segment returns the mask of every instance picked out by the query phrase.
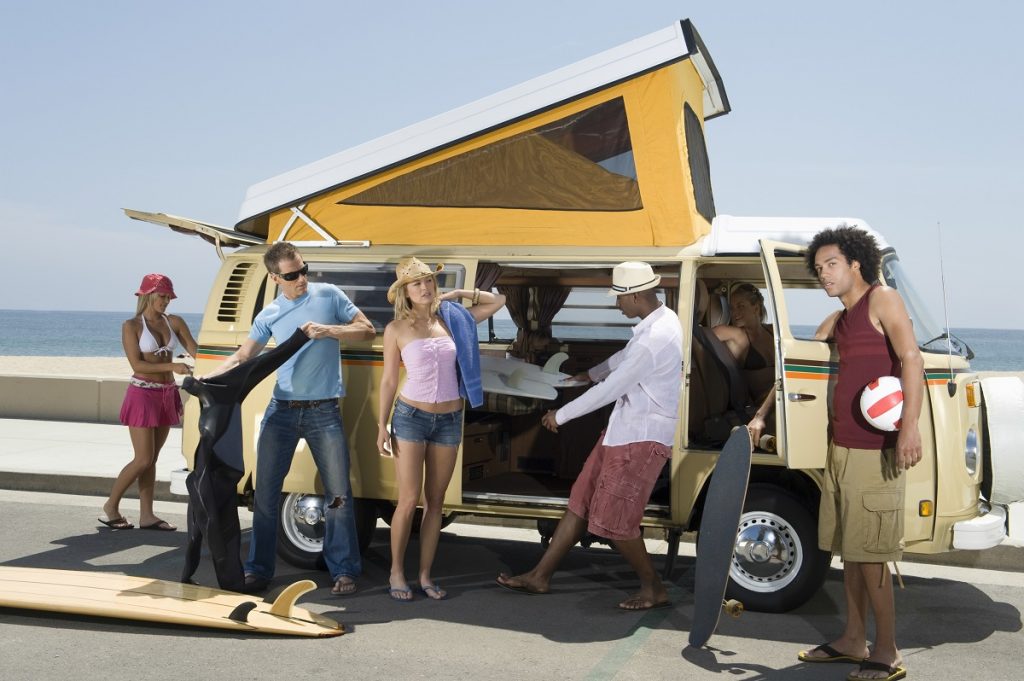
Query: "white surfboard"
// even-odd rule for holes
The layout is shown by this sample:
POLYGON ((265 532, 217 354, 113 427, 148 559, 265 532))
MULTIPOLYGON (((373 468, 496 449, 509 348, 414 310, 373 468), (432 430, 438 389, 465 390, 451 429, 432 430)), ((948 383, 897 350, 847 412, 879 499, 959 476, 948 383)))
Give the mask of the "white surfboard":
POLYGON ((522 359, 481 356, 481 362, 483 389, 488 392, 550 400, 557 398, 556 389, 583 385, 587 383, 575 381, 571 375, 561 372, 560 367, 569 356, 561 352, 553 355, 543 367, 526 362, 522 359))

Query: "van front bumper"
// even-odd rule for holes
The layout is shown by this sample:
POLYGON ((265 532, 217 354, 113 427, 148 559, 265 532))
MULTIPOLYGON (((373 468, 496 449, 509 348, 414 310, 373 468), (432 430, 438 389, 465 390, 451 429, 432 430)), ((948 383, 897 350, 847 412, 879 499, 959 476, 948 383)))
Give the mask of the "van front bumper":
MULTIPOLYGON (((955 523, 953 527, 953 548, 965 550, 979 550, 991 548, 1000 544, 1007 537, 1007 511, 1003 506, 993 505, 989 512, 971 519, 955 523)), ((1024 526, 1020 529, 1024 532, 1024 526)))
POLYGON ((170 493, 173 495, 184 496, 188 496, 188 491, 185 482, 187 477, 190 472, 188 469, 177 469, 170 472, 170 493))
POLYGON ((1007 508, 1008 514, 1008 537, 1005 543, 1013 546, 1024 547, 1024 501, 1010 503, 1007 508))

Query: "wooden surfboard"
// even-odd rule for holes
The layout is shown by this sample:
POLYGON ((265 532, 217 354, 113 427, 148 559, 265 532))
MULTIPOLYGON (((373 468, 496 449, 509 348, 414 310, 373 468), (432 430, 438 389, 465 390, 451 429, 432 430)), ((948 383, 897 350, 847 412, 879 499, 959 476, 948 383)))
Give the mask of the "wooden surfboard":
POLYGON ((330 637, 344 634, 344 626, 334 620, 294 605, 298 597, 316 588, 312 580, 298 581, 285 588, 272 603, 253 596, 188 584, 109 573, 0 566, 0 606, 7 607, 195 626, 250 632, 313 637, 330 637))

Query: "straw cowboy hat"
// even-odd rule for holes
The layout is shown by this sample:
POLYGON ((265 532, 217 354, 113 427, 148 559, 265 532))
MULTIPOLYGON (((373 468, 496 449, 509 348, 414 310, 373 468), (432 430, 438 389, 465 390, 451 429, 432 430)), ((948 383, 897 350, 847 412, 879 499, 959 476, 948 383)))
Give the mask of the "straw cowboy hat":
POLYGON ((608 292, 608 296, 618 296, 631 294, 657 287, 661 280, 661 276, 654 273, 650 265, 644 262, 628 261, 616 266, 613 271, 612 287, 608 292))
POLYGON ((396 267, 396 280, 390 287, 387 293, 387 299, 389 303, 394 303, 399 291, 406 285, 414 281, 435 275, 444 269, 443 263, 437 264, 436 268, 432 269, 416 257, 406 257, 399 261, 396 267))

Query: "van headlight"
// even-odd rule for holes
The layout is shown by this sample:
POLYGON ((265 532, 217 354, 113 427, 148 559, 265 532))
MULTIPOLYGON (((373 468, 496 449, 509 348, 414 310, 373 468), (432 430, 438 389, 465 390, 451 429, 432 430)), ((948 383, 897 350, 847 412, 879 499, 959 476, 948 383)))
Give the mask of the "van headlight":
POLYGON ((968 472, 972 477, 976 474, 978 462, 978 437, 977 432, 973 426, 968 431, 965 444, 965 465, 968 472))

